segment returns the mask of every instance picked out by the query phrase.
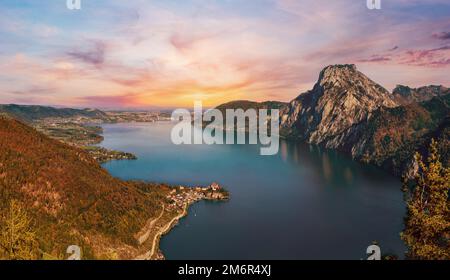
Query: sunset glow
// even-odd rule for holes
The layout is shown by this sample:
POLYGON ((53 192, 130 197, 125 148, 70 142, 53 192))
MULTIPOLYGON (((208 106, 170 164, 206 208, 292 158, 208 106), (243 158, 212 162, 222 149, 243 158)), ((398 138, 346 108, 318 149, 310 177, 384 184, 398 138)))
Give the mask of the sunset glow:
POLYGON ((211 107, 228 101, 243 99, 258 101, 270 100, 289 101, 305 90, 310 89, 316 80, 319 72, 324 66, 337 63, 355 63, 360 70, 391 91, 397 83, 414 87, 432 84, 450 85, 450 2, 445 0, 419 1, 384 1, 382 11, 367 10, 365 1, 317 1, 269 0, 247 1, 222 0, 212 1, 120 1, 110 0, 82 1, 82 9, 78 11, 67 10, 64 0, 38 1, 1 0, 0 5, 0 103, 39 104, 105 108, 192 107, 194 100, 201 100, 205 106, 211 107))

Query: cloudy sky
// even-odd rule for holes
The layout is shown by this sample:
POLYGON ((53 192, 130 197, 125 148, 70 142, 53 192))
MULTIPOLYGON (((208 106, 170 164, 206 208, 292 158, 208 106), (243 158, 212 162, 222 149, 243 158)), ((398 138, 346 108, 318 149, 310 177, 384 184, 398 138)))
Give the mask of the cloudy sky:
POLYGON ((65 0, 0 0, 0 103, 39 104, 106 108, 191 107, 194 100, 201 100, 205 106, 214 106, 227 101, 242 99, 259 101, 270 100, 288 101, 313 86, 321 69, 329 64, 355 63, 360 71, 390 90, 398 83, 414 87, 431 84, 450 85, 450 0, 382 0, 382 10, 368 10, 365 0, 177 0, 81 0, 83 9, 76 11, 67 9, 65 0))

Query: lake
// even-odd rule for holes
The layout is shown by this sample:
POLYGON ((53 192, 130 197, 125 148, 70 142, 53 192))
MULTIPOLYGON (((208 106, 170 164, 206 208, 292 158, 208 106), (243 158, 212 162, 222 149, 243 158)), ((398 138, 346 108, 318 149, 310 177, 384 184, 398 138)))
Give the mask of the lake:
POLYGON ((273 156, 260 156, 259 145, 173 145, 170 139, 172 122, 152 123, 128 123, 103 125, 105 141, 100 144, 104 147, 136 154, 139 159, 134 161, 113 161, 102 165, 112 174, 123 179, 135 179, 189 186, 204 185, 217 182, 231 192, 231 199, 226 202, 202 201, 193 205, 185 218, 161 240, 161 250, 167 259, 235 259, 239 260, 254 259, 366 259, 366 249, 375 239, 379 243, 383 254, 392 253, 402 257, 405 248, 399 236, 402 226, 405 209, 402 196, 400 179, 378 168, 361 164, 344 155, 311 145, 281 140, 279 153, 273 156))

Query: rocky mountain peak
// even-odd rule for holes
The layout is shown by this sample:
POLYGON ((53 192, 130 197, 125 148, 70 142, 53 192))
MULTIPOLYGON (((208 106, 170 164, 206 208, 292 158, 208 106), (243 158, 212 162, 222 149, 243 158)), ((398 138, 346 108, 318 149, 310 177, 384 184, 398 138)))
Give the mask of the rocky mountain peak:
POLYGON ((316 86, 322 86, 325 93, 327 89, 340 88, 347 93, 353 93, 359 95, 373 95, 377 96, 381 95, 382 98, 390 99, 391 97, 390 93, 384 88, 371 80, 365 75, 358 70, 354 64, 340 64, 336 65, 331 65, 324 68, 320 73, 316 86))
POLYGON ((351 64, 346 64, 342 65, 331 65, 324 68, 320 73, 318 80, 313 89, 300 95, 290 103, 289 108, 285 110, 282 119, 282 126, 292 133, 294 131, 301 138, 313 143, 322 143, 326 142, 325 145, 331 147, 337 144, 340 136, 354 126, 370 116, 370 113, 382 107, 394 107, 398 104, 392 99, 392 95, 384 88, 370 79, 362 73, 358 71, 355 65, 351 64))
POLYGON ((339 64, 337 65, 330 65, 324 68, 320 73, 318 83, 321 84, 330 81, 335 81, 341 79, 348 79, 353 77, 357 74, 357 70, 356 65, 352 64, 339 64))

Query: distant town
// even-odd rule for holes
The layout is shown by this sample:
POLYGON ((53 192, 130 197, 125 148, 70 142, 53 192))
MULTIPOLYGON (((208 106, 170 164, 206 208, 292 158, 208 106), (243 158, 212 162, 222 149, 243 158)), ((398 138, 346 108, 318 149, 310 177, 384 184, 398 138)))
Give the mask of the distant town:
POLYGON ((99 111, 100 113, 89 115, 88 114, 63 117, 47 117, 33 121, 32 124, 37 130, 53 138, 74 146, 81 148, 89 153, 100 163, 104 163, 113 160, 133 160, 138 158, 134 155, 126 152, 110 150, 96 145, 103 141, 103 128, 98 124, 111 123, 120 123, 170 121, 171 119, 170 113, 162 112, 145 112, 109 111, 105 112, 99 111))

